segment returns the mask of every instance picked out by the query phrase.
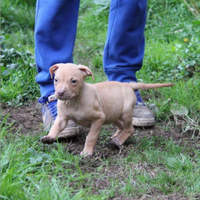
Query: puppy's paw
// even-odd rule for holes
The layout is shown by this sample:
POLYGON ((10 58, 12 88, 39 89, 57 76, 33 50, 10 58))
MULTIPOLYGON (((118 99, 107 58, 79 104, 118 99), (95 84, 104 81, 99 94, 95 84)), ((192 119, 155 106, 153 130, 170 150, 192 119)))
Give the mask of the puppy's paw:
POLYGON ((117 138, 109 138, 111 139, 111 143, 118 146, 122 146, 122 145, 121 141, 117 138))
POLYGON ((55 142, 56 140, 55 139, 48 136, 43 136, 40 140, 42 143, 47 144, 51 144, 55 142))
POLYGON ((93 152, 88 152, 83 150, 83 151, 79 154, 85 158, 87 157, 91 157, 93 154, 93 152))

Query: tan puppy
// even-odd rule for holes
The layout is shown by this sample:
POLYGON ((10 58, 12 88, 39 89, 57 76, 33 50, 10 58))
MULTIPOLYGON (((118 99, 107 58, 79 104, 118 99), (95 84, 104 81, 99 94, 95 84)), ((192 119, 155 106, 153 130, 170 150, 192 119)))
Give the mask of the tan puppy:
POLYGON ((140 89, 150 89, 175 85, 170 83, 158 84, 131 83, 109 82, 104 82, 93 84, 89 84, 84 82, 86 76, 93 76, 93 74, 89 68, 85 66, 72 64, 56 64, 50 68, 50 72, 52 79, 55 72, 54 84, 55 88, 55 94, 58 99, 57 108, 58 115, 48 135, 41 138, 42 143, 52 144, 56 140, 57 136, 62 132, 67 125, 69 118, 78 124, 85 127, 90 127, 89 133, 86 139, 85 146, 80 155, 92 155, 101 129, 102 125, 111 123, 117 126, 118 128, 117 132, 111 137, 113 142, 117 145, 121 145, 134 133, 134 129, 132 125, 132 119, 133 109, 136 103, 136 97, 133 90, 140 89))

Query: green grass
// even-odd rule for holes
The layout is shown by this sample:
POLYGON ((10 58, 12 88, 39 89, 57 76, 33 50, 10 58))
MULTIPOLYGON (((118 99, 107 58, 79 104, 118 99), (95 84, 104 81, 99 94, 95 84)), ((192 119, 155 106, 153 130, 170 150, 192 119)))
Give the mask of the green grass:
MULTIPOLYGON (((124 148, 129 148, 127 156, 125 157, 117 153, 106 158, 95 158, 88 160, 84 160, 79 156, 68 153, 68 143, 56 143, 46 147, 42 143, 38 142, 40 135, 36 137, 18 135, 12 135, 9 128, 3 130, 1 141, 1 199, 104 199, 113 198, 118 196, 139 198, 144 194, 149 194, 149 197, 157 195, 179 194, 193 198, 200 192, 200 179, 199 175, 200 171, 200 155, 198 150, 195 146, 183 147, 170 140, 155 136, 150 138, 144 137, 136 140, 131 146, 124 148)), ((105 139, 105 135, 100 138, 105 139)))
MULTIPOLYGON (((175 87, 145 91, 141 91, 146 103, 154 109, 157 117, 157 125, 164 131, 169 132, 173 129, 179 129, 180 138, 185 135, 190 135, 189 144, 183 138, 178 141, 161 137, 154 136, 154 129, 148 137, 132 139, 130 145, 127 145, 120 150, 112 149, 106 154, 106 144, 108 140, 109 131, 103 129, 97 146, 97 150, 94 157, 89 160, 84 160, 78 155, 69 152, 70 144, 66 143, 58 143, 48 146, 41 144, 38 139, 45 133, 39 133, 34 137, 22 135, 20 130, 13 134, 12 125, 7 122, 9 115, 1 121, 1 199, 25 199, 50 199, 54 200, 59 199, 84 199, 111 199, 118 197, 141 199, 145 197, 149 199, 171 197, 178 199, 185 197, 189 199, 198 199, 200 191, 200 164, 199 144, 194 142, 199 137, 200 127, 200 119, 199 115, 200 107, 200 57, 199 38, 200 30, 199 26, 200 15, 194 16, 183 0, 151 0, 148 4, 148 12, 146 30, 146 48, 143 68, 138 72, 137 77, 140 82, 175 82, 175 87)), ((4 0, 1 5, 1 73, 1 100, 10 105, 21 105, 39 97, 39 88, 35 81, 36 71, 34 57, 34 27, 35 1, 20 0, 16 1, 4 0)), ((106 77, 103 71, 102 64, 103 49, 106 37, 109 6, 105 0, 91 1, 87 0, 81 2, 77 36, 74 53, 74 62, 90 66, 95 76, 95 82, 105 81, 106 77)), ((197 1, 197 7, 193 7, 198 13, 200 5, 197 1)), ((93 82, 89 77, 87 82, 93 82)))

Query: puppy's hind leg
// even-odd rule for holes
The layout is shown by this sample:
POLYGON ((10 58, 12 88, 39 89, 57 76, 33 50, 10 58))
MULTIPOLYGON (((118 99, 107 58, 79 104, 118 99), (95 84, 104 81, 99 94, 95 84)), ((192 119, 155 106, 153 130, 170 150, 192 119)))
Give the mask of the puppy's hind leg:
POLYGON ((117 126, 118 129, 115 134, 111 136, 111 140, 112 139, 119 136, 123 131, 124 127, 123 121, 119 119, 114 123, 112 123, 116 126, 117 126))
POLYGON ((124 125, 123 131, 120 134, 116 135, 113 139, 112 137, 112 142, 119 146, 121 146, 132 134, 133 136, 134 130, 132 123, 132 111, 127 111, 129 112, 125 112, 122 117, 122 121, 124 125))

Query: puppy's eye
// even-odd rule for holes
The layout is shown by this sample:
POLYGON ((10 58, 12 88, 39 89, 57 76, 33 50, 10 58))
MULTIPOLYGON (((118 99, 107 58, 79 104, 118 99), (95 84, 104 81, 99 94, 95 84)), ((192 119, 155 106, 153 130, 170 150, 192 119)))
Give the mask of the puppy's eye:
POLYGON ((56 82, 58 82, 58 80, 56 79, 53 80, 56 82))
POLYGON ((77 81, 78 80, 71 80, 71 83, 75 84, 77 81))

